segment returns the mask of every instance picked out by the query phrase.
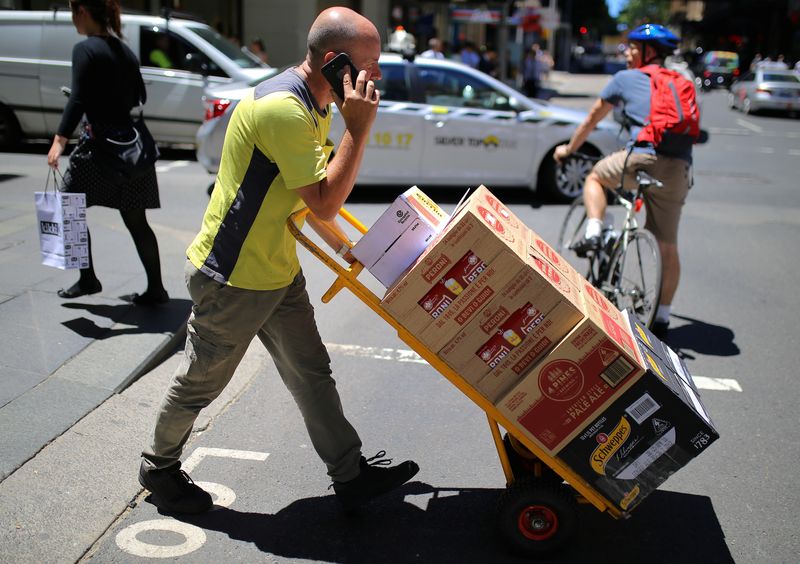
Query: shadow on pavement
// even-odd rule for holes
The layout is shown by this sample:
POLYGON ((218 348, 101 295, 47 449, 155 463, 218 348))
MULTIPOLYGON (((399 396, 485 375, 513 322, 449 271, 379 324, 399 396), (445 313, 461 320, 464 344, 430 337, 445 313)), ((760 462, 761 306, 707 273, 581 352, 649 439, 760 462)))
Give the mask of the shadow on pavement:
POLYGON ((62 322, 62 325, 84 337, 99 340, 126 334, 161 333, 175 332, 187 319, 192 305, 191 301, 186 299, 172 299, 168 303, 158 307, 140 307, 129 304, 120 304, 114 305, 74 302, 63 303, 62 306, 68 309, 83 310, 92 315, 110 319, 114 324, 123 323, 130 326, 122 328, 110 328, 98 326, 95 322, 85 317, 80 317, 62 322))
MULTIPOLYGON (((510 554, 495 531, 494 509, 502 490, 496 489, 442 489, 413 481, 397 492, 388 495, 375 505, 363 508, 357 516, 345 517, 333 496, 298 500, 273 515, 242 512, 229 508, 219 508, 202 516, 179 516, 180 520, 205 529, 222 532, 232 539, 252 543, 264 552, 279 557, 335 562, 435 562, 440 563, 531 562, 510 554), (403 497, 414 499, 414 503, 404 502, 403 497)), ((616 521, 587 505, 579 506, 579 525, 572 540, 554 562, 589 562, 734 562, 709 497, 656 490, 626 521, 616 521)))
POLYGON ((700 354, 716 356, 738 356, 741 352, 735 341, 735 333, 729 328, 684 316, 673 314, 671 316, 689 323, 669 330, 665 342, 682 355, 693 358, 685 352, 690 350, 700 354))

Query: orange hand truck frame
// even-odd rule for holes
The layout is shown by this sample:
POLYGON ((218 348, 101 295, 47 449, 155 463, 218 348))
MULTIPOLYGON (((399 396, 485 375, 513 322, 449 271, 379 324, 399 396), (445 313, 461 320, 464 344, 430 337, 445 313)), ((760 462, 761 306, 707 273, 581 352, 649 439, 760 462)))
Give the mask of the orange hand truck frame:
MULTIPOLYGON (((627 513, 620 510, 576 473, 535 444, 492 404, 402 325, 380 305, 380 298, 357 278, 365 266, 356 261, 346 267, 304 234, 298 223, 311 213, 307 207, 293 213, 287 220, 287 227, 298 242, 336 273, 337 278, 322 297, 322 303, 329 303, 340 290, 346 288, 396 330, 399 338, 486 413, 491 433, 504 473, 507 486, 498 506, 498 525, 500 533, 515 551, 531 556, 541 556, 561 548, 574 531, 577 519, 576 503, 590 504, 599 510, 608 512, 613 518, 628 517, 627 513), (502 437, 499 426, 507 431, 506 439, 502 437)), ((361 234, 366 233, 367 228, 343 207, 338 214, 361 234)), ((342 244, 351 245, 350 241, 342 239, 342 244)))

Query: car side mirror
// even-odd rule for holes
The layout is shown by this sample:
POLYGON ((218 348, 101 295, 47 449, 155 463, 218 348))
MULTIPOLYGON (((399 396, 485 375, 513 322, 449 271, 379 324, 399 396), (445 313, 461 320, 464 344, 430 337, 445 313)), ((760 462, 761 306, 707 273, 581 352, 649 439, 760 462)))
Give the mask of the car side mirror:
POLYGON ((185 69, 191 72, 199 74, 205 77, 209 75, 209 66, 204 56, 198 53, 187 53, 185 56, 185 69))

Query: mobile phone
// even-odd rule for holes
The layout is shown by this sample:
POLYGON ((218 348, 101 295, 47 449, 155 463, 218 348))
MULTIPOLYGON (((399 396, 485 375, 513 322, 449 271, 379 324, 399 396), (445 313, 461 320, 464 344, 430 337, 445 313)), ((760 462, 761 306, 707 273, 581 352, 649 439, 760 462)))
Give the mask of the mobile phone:
POLYGON ((343 77, 345 72, 351 72, 351 83, 355 86, 355 80, 359 71, 346 53, 339 53, 321 68, 322 73, 340 99, 344 99, 343 77))

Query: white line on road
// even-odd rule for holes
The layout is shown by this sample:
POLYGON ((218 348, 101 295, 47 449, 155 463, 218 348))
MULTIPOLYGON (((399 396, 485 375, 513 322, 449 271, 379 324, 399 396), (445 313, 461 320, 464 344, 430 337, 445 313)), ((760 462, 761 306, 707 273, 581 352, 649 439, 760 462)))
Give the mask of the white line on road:
MULTIPOLYGON (((426 364, 428 363, 412 350, 370 347, 363 347, 356 345, 345 345, 328 343, 326 346, 330 352, 350 356, 380 360, 389 360, 401 362, 412 362, 426 364)), ((735 379, 705 377, 701 376, 691 376, 697 388, 718 391, 733 391, 742 392, 742 388, 735 379)))
POLYGON ((743 127, 744 127, 758 133, 764 132, 762 127, 741 118, 737 118, 736 122, 743 127))
POLYGON ((800 149, 791 149, 788 151, 790 156, 800 156, 800 149))
POLYGON ((756 151, 763 154, 771 154, 775 153, 775 149, 770 147, 757 147, 756 151))
POLYGON ((173 162, 162 165, 156 167, 156 172, 160 173, 167 172, 173 169, 182 167, 190 165, 190 161, 183 160, 173 161, 173 162))
POLYGON ((181 466, 187 472, 191 472, 204 458, 209 456, 248 460, 265 461, 270 453, 217 448, 197 447, 181 466))

